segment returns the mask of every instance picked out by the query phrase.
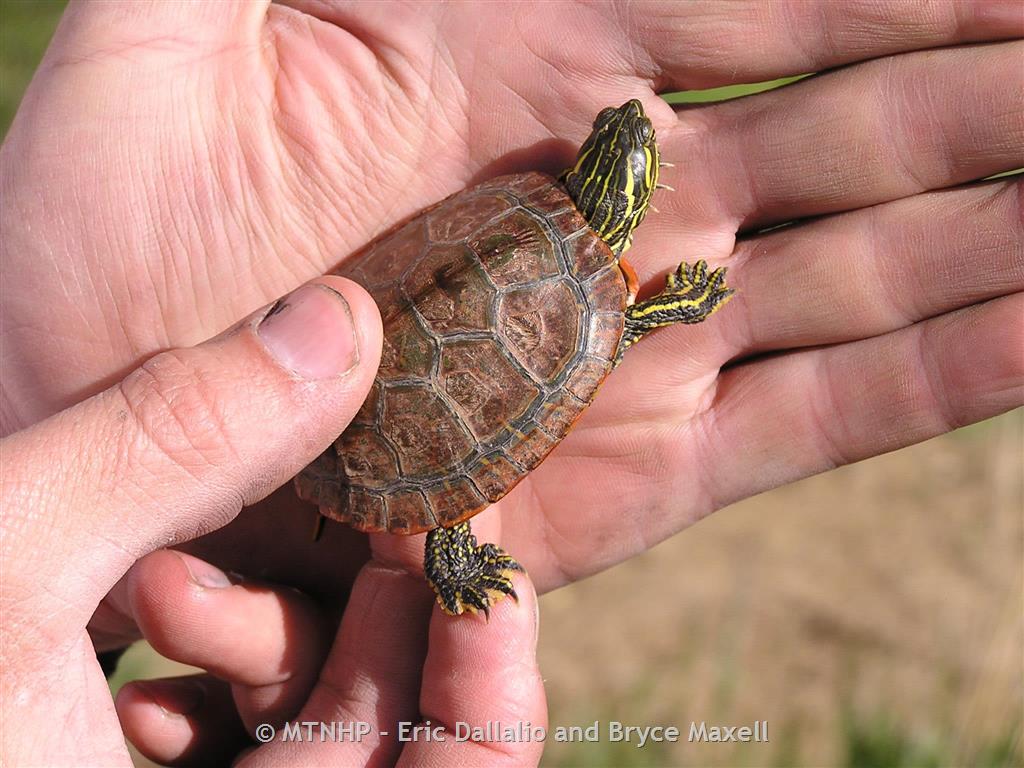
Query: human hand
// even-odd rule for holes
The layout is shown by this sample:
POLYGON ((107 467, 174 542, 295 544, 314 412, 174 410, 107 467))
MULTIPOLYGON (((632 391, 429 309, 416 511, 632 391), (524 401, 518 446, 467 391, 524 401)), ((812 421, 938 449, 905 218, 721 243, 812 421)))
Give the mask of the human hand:
MULTIPOLYGON (((246 2, 188 6, 77 6, 70 11, 4 147, 7 366, 6 429, 23 426, 87 395, 156 350, 201 339, 293 285, 328 269, 387 226, 475 180, 507 171, 565 166, 599 108, 636 96, 646 102, 679 193, 659 195, 629 257, 648 284, 685 258, 728 262, 737 297, 710 324, 661 331, 631 351, 569 438, 513 493, 478 519, 481 539, 497 540, 526 565, 542 591, 620 561, 733 500, 843 463, 897 448, 1021 402, 1020 326, 1022 270, 1018 181, 937 191, 1022 164, 1020 41, 912 52, 921 49, 1022 37, 1024 23, 1017 3, 844 4, 685 4, 524 6, 509 20, 504 6, 482 4, 472 15, 441 6, 309 2, 269 7, 246 2), (753 80, 851 65, 786 88, 728 103, 672 111, 654 92, 753 80), (736 233, 813 215, 814 223, 736 241, 736 233)), ((294 524, 295 499, 289 488, 191 549, 222 565, 340 600, 366 553, 362 538, 330 525, 323 545, 308 544, 308 523, 294 524)), ((130 630, 111 619, 105 629, 113 645, 130 630)), ((397 555, 410 562, 421 554, 415 540, 397 555)))
POLYGON ((536 731, 547 726, 543 687, 536 661, 537 598, 524 574, 515 575, 519 605, 506 600, 494 608, 487 623, 474 617, 457 620, 443 614, 423 579, 371 562, 358 575, 336 636, 315 601, 294 589, 249 581, 232 583, 222 571, 189 555, 164 550, 142 559, 111 594, 109 602, 134 619, 146 637, 163 655, 210 671, 206 674, 126 684, 117 695, 117 712, 127 737, 146 756, 164 765, 441 765, 524 766, 538 763, 544 739, 506 738, 495 728, 481 738, 468 729, 494 723, 536 731), (320 737, 319 724, 308 732, 301 723, 362 726, 360 737, 320 737), (254 735, 266 744, 253 750, 254 735), (252 750, 238 763, 232 762, 246 749, 252 750))
POLYGON ((351 419, 363 401, 378 367, 381 343, 380 319, 370 295, 350 281, 331 276, 302 287, 205 344, 160 353, 105 391, 1 440, 0 474, 0 559, 5 567, 0 592, 3 669, 0 686, 4 722, 3 747, 4 762, 19 765, 130 763, 87 627, 99 603, 138 559, 158 548, 182 542, 226 524, 245 505, 258 501, 316 456, 351 419))

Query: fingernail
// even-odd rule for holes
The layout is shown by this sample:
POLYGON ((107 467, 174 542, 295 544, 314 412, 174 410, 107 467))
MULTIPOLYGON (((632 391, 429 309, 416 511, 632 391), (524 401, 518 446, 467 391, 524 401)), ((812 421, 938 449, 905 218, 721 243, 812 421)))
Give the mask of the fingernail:
POLYGON ((191 581, 201 587, 218 589, 229 587, 232 583, 228 576, 221 570, 199 559, 179 555, 187 570, 191 581))
POLYGON ((205 700, 205 691, 202 686, 193 680, 187 678, 158 680, 138 681, 132 683, 136 691, 150 699, 166 713, 175 716, 184 716, 197 711, 202 705, 205 700))
POLYGON ((313 380, 343 375, 352 369, 358 361, 358 349, 349 305, 340 293, 323 284, 311 284, 302 287, 278 301, 262 320, 257 333, 273 357, 282 365, 303 378, 313 380))
POLYGON ((971 7, 976 22, 989 26, 1004 28, 1008 26, 1018 27, 1021 19, 1021 8, 1018 0, 1010 0, 1006 2, 993 2, 979 3, 971 7))

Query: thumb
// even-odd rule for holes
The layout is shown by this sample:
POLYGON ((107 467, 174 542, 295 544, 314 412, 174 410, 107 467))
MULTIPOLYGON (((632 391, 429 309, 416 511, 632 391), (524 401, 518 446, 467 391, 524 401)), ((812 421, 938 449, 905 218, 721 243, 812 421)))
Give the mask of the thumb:
POLYGON ((363 402, 374 379, 381 348, 381 322, 372 298, 354 282, 327 276, 302 287, 218 337, 194 348, 170 350, 155 356, 110 389, 0 442, 0 506, 4 508, 2 555, 6 564, 5 593, 24 578, 22 596, 43 592, 59 603, 60 614, 80 610, 83 628, 99 600, 136 559, 149 551, 200 535, 228 523, 244 505, 254 503, 284 483, 315 458, 343 431, 363 402))

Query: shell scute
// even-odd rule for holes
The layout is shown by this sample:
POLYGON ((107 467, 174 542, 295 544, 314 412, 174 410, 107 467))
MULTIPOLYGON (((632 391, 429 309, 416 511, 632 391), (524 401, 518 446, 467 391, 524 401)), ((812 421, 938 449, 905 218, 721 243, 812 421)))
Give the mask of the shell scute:
POLYGON ((385 502, 390 531, 394 533, 405 533, 428 529, 436 527, 438 523, 423 494, 418 490, 394 494, 385 497, 385 502))
POLYGON ((583 402, 590 402, 607 373, 607 364, 605 360, 594 358, 586 358, 565 381, 564 388, 570 392, 583 402))
POLYGON ((299 496, 319 504, 322 513, 363 530, 414 533, 464 520, 502 497, 559 442, 588 403, 610 369, 623 330, 626 286, 611 251, 588 226, 563 188, 549 175, 531 173, 498 178, 457 194, 379 238, 348 260, 339 272, 362 283, 378 303, 386 332, 377 380, 350 428, 295 480, 299 496))
POLYGON ((484 224, 503 212, 512 208, 513 203, 500 196, 476 194, 478 195, 457 195, 428 214, 428 232, 431 241, 441 243, 459 242, 475 232, 484 224))
POLYGON ((519 286, 559 274, 559 268, 553 243, 536 218, 529 216, 526 211, 519 210, 480 230, 469 242, 492 281, 500 288, 519 286))
POLYGON ((361 530, 371 532, 383 532, 388 530, 385 505, 382 496, 357 488, 351 488, 347 498, 347 507, 344 511, 346 521, 361 530))
POLYGON ((402 312, 384 321, 387 329, 382 345, 380 365, 377 376, 380 381, 395 381, 406 380, 412 377, 426 377, 432 369, 436 341, 421 325, 413 313, 402 312))
POLYGON ((470 467, 469 474, 474 484, 491 503, 503 497, 507 491, 522 475, 522 470, 515 466, 506 456, 499 452, 494 452, 486 456, 481 457, 470 467))
POLYGON ((539 380, 549 382, 554 380, 577 350, 582 301, 573 291, 568 280, 559 280, 518 290, 503 295, 499 304, 497 323, 499 333, 516 359, 539 380))
POLYGON ((618 313, 595 312, 590 317, 589 337, 592 341, 589 352, 598 359, 612 359, 618 350, 618 343, 624 327, 624 314, 618 313))
POLYGON ((424 383, 390 388, 385 392, 382 422, 382 432, 397 452, 401 474, 408 476, 431 476, 439 473, 444 475, 450 467, 466 460, 473 453, 474 441, 432 387, 424 383))
POLYGON ((486 330, 489 325, 489 312, 495 293, 473 253, 464 245, 441 245, 431 247, 426 254, 408 273, 403 282, 403 289, 431 330, 437 333, 445 333, 462 330, 486 330))
POLYGON ((523 416, 540 393, 538 386, 522 375, 501 350, 497 342, 489 339, 482 339, 448 344, 442 349, 439 377, 441 388, 453 401, 455 408, 480 444, 492 440, 510 423, 523 416))
POLYGON ((527 424, 516 434, 514 439, 506 450, 506 454, 510 460, 527 470, 531 470, 541 462, 558 441, 536 424, 527 424))
POLYGON ((421 217, 410 221, 388 237, 388 249, 382 249, 370 247, 361 253, 354 256, 346 264, 343 272, 350 275, 369 288, 380 285, 386 285, 401 278, 404 272, 426 249, 428 241, 425 222, 421 217))
POLYGON ((444 482, 426 489, 426 495, 434 516, 439 524, 447 526, 457 523, 471 516, 484 507, 487 502, 466 477, 444 482))
POLYGON ((384 438, 371 428, 350 427, 335 442, 336 451, 341 460, 345 476, 353 483, 361 485, 369 489, 384 489, 399 476, 399 468, 394 449, 384 438))

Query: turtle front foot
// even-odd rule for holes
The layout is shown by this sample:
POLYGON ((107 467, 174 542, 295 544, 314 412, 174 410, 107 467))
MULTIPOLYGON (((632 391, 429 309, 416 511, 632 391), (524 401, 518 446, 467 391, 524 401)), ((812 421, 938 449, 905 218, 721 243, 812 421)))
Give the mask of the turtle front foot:
POLYGON ((665 289, 651 298, 634 304, 626 309, 625 325, 616 360, 616 364, 620 361, 624 351, 642 337, 656 328, 678 323, 693 324, 702 322, 728 301, 735 292, 725 285, 726 267, 718 268, 709 272, 707 262, 701 260, 692 266, 683 261, 676 271, 667 276, 665 289))
POLYGON ((437 601, 445 612, 451 615, 482 611, 488 619, 490 607, 507 594, 518 601, 511 579, 512 572, 524 570, 518 562, 495 545, 488 543, 478 545, 467 521, 448 528, 435 528, 428 533, 426 541, 424 567, 426 577, 437 595, 437 601))

